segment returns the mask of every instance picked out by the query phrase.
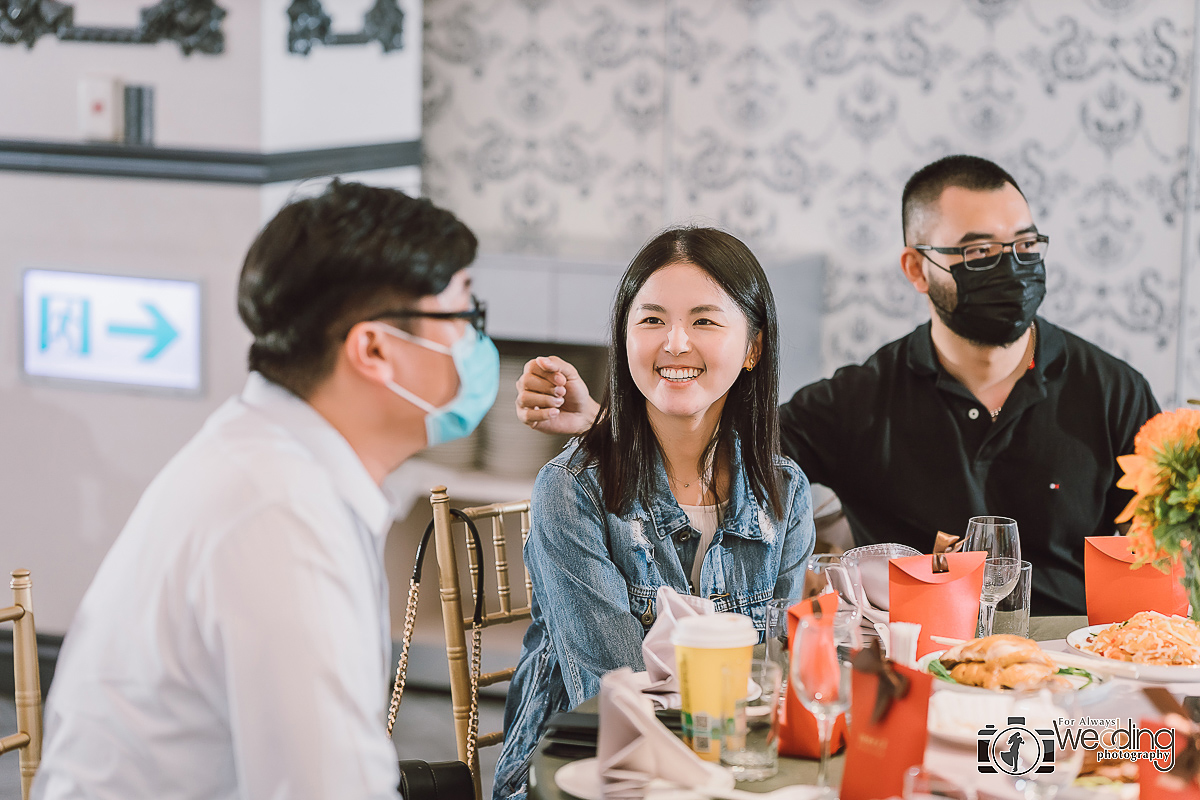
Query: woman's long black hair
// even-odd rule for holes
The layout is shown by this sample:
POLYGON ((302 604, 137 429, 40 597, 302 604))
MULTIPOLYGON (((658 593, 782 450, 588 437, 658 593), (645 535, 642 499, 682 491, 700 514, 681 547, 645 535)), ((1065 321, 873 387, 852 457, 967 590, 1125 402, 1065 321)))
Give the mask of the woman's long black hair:
POLYGON ((611 344, 607 384, 596 423, 581 436, 580 448, 589 462, 597 465, 606 510, 617 515, 626 513, 635 497, 645 502, 652 496, 659 445, 647 416, 646 400, 632 379, 626 342, 629 313, 636 295, 651 275, 665 265, 689 263, 706 272, 738 306, 748 320, 749 340, 762 333, 761 353, 752 371, 742 371, 729 389, 715 438, 696 467, 701 473, 711 454, 730 464, 734 434, 740 439, 743 465, 758 503, 770 508, 776 518, 782 518, 781 473, 774 459, 780 453, 777 414, 778 388, 778 326, 774 299, 763 269, 748 247, 734 236, 714 228, 683 227, 666 230, 645 245, 631 262, 619 286, 611 317, 611 344))

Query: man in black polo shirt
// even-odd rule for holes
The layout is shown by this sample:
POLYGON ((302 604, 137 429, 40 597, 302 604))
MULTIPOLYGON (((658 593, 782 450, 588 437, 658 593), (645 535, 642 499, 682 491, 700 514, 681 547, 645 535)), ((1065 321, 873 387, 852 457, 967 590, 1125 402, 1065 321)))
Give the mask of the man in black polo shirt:
MULTIPOLYGON (((1113 521, 1132 495, 1115 487, 1118 455, 1132 452, 1136 430, 1159 409, 1146 380, 1128 364, 1035 315, 1045 293, 1045 255, 1050 239, 1038 232, 1025 199, 1011 176, 988 160, 962 155, 944 158, 914 173, 902 195, 904 245, 899 261, 907 279, 928 298, 932 320, 876 352, 863 365, 842 367, 833 377, 802 388, 779 409, 782 448, 814 482, 829 486, 840 498, 857 545, 898 541, 929 553, 938 530, 961 534, 970 516, 994 514, 1014 517, 1020 525, 1023 557, 1034 564, 1032 611, 1036 614, 1084 614, 1083 537, 1115 533, 1113 521)), ((597 407, 574 368, 556 357, 531 360, 518 386, 518 415, 536 429, 573 433, 589 425, 597 407)))

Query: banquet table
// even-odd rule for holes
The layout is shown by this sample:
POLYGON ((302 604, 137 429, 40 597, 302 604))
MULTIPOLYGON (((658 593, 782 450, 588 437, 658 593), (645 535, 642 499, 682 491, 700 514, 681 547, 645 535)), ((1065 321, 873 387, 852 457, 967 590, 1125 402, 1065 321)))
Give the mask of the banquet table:
MULTIPOLYGON (((544 741, 536 751, 531 763, 529 787, 529 800, 572 800, 572 796, 561 792, 555 784, 555 772, 569 760, 546 754, 544 741)), ((779 773, 771 779, 755 782, 738 782, 738 788, 753 792, 764 792, 793 784, 814 784, 819 763, 815 760, 781 757, 779 761, 779 773)), ((978 778, 973 754, 961 748, 954 748, 936 743, 932 736, 926 751, 926 766, 949 776, 964 770, 975 772, 971 777, 978 778)), ((1071 632, 1088 624, 1085 616, 1057 616, 1053 617, 1031 617, 1029 637, 1042 642, 1060 642, 1071 632)), ((843 757, 836 756, 831 760, 830 779, 835 786, 840 782, 843 757)), ((576 711, 596 713, 598 707, 597 699, 593 698, 580 704, 576 711)), ((990 794, 1002 796, 1008 794, 1000 784, 990 794)), ((1134 704, 1126 699, 1121 705, 1128 707, 1134 704)), ((1059 798, 1067 797, 1068 793, 1061 793, 1059 798)), ((1010 791, 1012 797, 1017 797, 1016 793, 1010 791)))

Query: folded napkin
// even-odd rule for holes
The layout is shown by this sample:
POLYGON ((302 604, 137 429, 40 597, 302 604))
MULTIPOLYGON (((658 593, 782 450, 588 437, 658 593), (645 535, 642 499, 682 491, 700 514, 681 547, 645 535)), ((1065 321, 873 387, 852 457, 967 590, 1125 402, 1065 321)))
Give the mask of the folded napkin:
POLYGON ((644 638, 642 648, 649 685, 643 684, 643 691, 650 693, 678 693, 680 689, 676 675, 675 649, 671 639, 679 620, 688 617, 715 613, 715 605, 710 599, 680 594, 668 585, 658 587, 656 601, 657 619, 644 638))
POLYGON ((599 700, 599 727, 597 755, 604 800, 642 800, 650 780, 661 779, 687 787, 706 785, 711 773, 702 760, 655 717, 651 702, 641 691, 640 683, 630 668, 622 668, 602 676, 599 700))

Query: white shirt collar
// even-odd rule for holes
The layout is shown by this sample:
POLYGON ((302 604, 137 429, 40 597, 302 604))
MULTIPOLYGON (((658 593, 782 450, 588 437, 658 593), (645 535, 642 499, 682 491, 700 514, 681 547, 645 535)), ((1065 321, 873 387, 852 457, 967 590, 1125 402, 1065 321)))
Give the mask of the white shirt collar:
POLYGON ((395 505, 371 477, 357 454, 346 439, 312 406, 283 387, 273 383, 257 372, 251 372, 241 395, 241 400, 287 430, 329 473, 339 494, 374 535, 381 538, 386 534, 394 518, 395 505))

